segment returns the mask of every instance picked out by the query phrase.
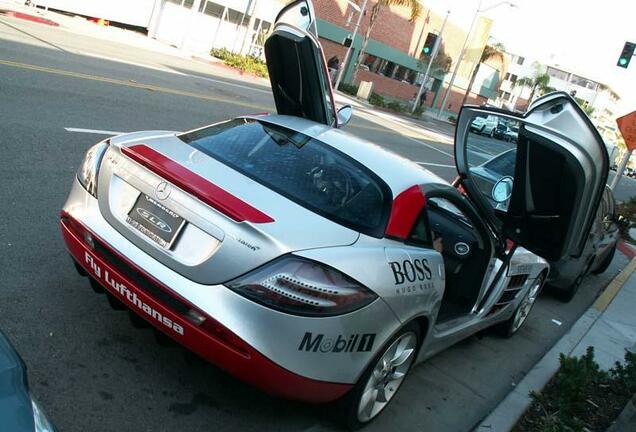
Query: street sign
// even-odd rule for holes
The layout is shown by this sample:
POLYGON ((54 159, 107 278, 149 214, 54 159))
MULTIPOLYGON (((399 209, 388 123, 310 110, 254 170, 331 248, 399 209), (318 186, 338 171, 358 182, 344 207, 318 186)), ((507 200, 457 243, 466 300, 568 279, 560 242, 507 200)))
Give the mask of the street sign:
POLYGON ((627 148, 631 151, 636 150, 636 111, 631 113, 617 119, 618 127, 624 139, 627 148))

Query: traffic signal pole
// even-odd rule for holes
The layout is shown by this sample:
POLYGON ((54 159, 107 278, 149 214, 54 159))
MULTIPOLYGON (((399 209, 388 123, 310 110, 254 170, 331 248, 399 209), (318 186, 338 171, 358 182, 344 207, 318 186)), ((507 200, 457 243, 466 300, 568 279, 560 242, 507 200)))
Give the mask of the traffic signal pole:
POLYGON ((443 32, 449 15, 451 11, 447 11, 447 13, 441 27, 432 52, 423 78, 412 106, 411 113, 415 112, 419 103, 419 100, 422 94, 430 73, 431 67, 439 51, 441 45, 443 32))

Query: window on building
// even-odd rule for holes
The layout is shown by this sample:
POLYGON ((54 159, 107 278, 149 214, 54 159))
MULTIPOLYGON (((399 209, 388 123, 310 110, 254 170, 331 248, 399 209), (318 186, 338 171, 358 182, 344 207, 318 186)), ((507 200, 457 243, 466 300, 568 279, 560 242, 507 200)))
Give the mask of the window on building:
POLYGON ((565 81, 568 81, 569 73, 566 72, 555 68, 549 67, 547 69, 547 74, 551 77, 565 81))
POLYGON ((206 15, 212 16, 213 17, 220 18, 223 14, 224 9, 225 7, 221 5, 208 1, 206 2, 202 2, 201 7, 201 12, 202 12, 206 15))
POLYGON ((182 6, 188 8, 188 9, 192 8, 194 1, 195 0, 183 0, 182 6))
POLYGON ((242 19, 244 24, 249 21, 250 16, 249 15, 245 15, 241 12, 233 9, 228 8, 227 11, 227 21, 234 24, 240 24, 242 19))
POLYGON ((511 74, 510 76, 510 80, 513 84, 514 83, 517 81, 518 77, 516 74, 511 74))
POLYGON ((597 83, 595 82, 579 76, 577 75, 572 74, 571 77, 570 82, 573 84, 586 88, 594 90, 596 90, 597 86, 597 83))
POLYGON ((510 79, 510 75, 511 75, 508 71, 505 75, 504 80, 508 80, 510 79))
POLYGON ((518 56, 516 60, 516 63, 519 65, 523 65, 523 64, 525 60, 525 58, 521 56, 518 56))
POLYGON ((395 70, 397 65, 395 63, 388 61, 386 61, 386 63, 383 68, 378 72, 381 74, 387 77, 392 78, 394 77, 395 70))

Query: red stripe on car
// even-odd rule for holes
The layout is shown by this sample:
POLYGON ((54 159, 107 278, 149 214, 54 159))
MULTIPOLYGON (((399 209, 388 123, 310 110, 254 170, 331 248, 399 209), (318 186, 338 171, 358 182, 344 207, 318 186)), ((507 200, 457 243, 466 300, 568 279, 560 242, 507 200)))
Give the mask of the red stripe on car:
POLYGON ((393 201, 391 212, 385 233, 386 236, 403 239, 407 238, 416 220, 426 203, 426 199, 420 187, 416 185, 401 192, 393 201))
POLYGON ((139 144, 121 148, 122 153, 188 193, 192 194, 203 202, 219 211, 237 222, 267 223, 275 221, 274 219, 235 196, 162 154, 143 144, 139 144))
POLYGON ((168 305, 141 287, 139 280, 130 277, 110 261, 99 249, 103 249, 119 259, 132 269, 145 280, 165 292, 171 294, 196 310, 195 306, 190 304, 111 247, 71 215, 63 211, 61 218, 61 229, 68 250, 74 259, 90 276, 96 280, 111 294, 115 296, 131 310, 177 342, 240 379, 250 383, 268 393, 291 399, 314 403, 322 403, 336 400, 352 389, 352 384, 326 382, 304 377, 279 366, 211 317, 207 315, 204 324, 197 326, 168 305), (184 331, 178 333, 167 327, 165 318, 159 321, 144 311, 148 307, 173 323, 179 324, 184 331), (141 310, 136 302, 143 304, 145 309, 141 310), (128 295, 122 296, 122 286, 128 295), (95 243, 99 243, 99 248, 95 248, 95 243))

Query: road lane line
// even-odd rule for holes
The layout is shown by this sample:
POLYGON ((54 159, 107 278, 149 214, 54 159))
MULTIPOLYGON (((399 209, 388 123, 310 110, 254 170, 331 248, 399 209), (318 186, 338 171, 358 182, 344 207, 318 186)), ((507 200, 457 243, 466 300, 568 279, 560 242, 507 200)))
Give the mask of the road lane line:
POLYGON ((270 107, 235 100, 184 91, 158 86, 100 76, 81 73, 65 70, 45 67, 29 64, 4 60, 0 60, 0 65, 30 70, 81 79, 101 82, 128 87, 148 90, 163 93, 225 103, 249 108, 261 111, 268 111, 270 107))
POLYGON ((87 133, 91 134, 110 135, 118 135, 126 133, 124 132, 113 131, 103 130, 87 129, 77 128, 63 128, 67 131, 70 132, 87 133))
POLYGON ((455 165, 439 164, 435 163, 421 162, 416 162, 417 164, 422 165, 433 166, 438 167, 455 168, 455 165))
POLYGON ((406 135, 401 135, 408 139, 417 143, 425 146, 431 149, 450 157, 450 158, 454 159, 454 155, 450 153, 446 152, 435 147, 420 140, 406 135))

